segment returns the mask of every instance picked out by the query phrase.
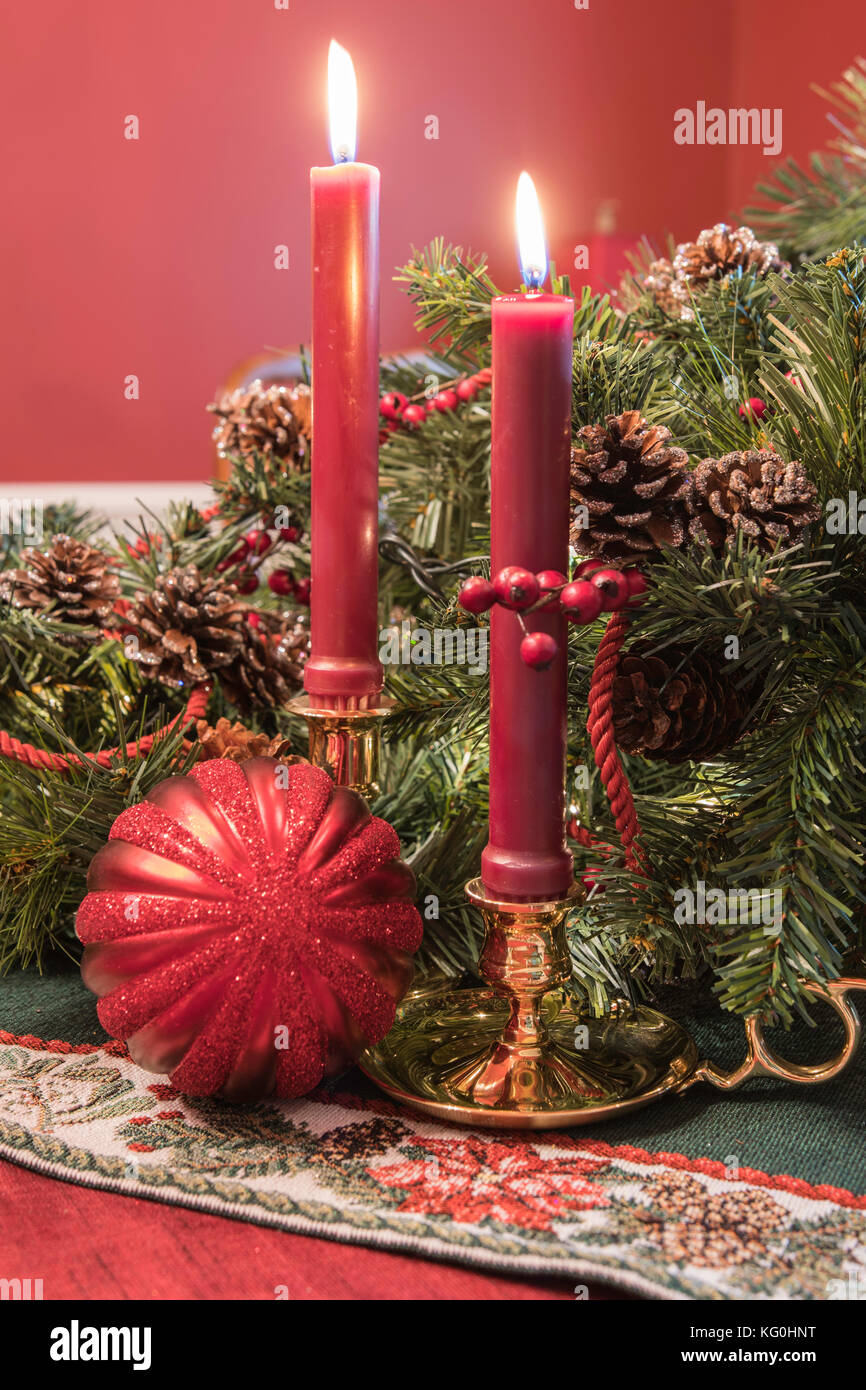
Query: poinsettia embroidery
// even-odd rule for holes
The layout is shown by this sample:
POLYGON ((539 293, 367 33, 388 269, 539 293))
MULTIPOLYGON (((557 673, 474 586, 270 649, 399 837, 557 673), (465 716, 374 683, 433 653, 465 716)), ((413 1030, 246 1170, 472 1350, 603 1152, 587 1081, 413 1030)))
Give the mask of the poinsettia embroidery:
POLYGON ((382 1186, 403 1189, 406 1195, 397 1207, 399 1211, 446 1215, 459 1222, 474 1223, 489 1220, 549 1231, 553 1218, 561 1218, 566 1212, 610 1205, 602 1189, 587 1179, 608 1167, 607 1163, 564 1152, 544 1159, 524 1140, 490 1139, 472 1134, 451 1139, 418 1138, 404 1150, 406 1156, 399 1162, 367 1169, 382 1186))

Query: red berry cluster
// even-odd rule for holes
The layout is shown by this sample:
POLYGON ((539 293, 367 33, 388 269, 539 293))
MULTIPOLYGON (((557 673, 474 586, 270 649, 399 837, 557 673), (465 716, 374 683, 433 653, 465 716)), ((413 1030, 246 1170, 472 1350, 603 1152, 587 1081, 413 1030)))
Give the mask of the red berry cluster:
MULTIPOLYGON (((260 582, 258 571, 265 557, 278 548, 283 542, 294 543, 301 539, 301 531, 296 525, 277 528, 272 535, 267 527, 252 530, 245 535, 236 549, 216 566, 220 572, 236 570, 232 578, 240 594, 249 595, 258 589, 260 582)), ((310 604, 310 577, 297 579, 289 569, 279 568, 272 571, 268 576, 267 583, 272 592, 283 597, 293 597, 299 604, 310 604)))
POLYGON ((555 640, 549 633, 526 631, 524 616, 533 611, 560 611, 569 622, 579 625, 591 624, 604 612, 618 611, 638 601, 648 588, 648 581, 640 569, 633 567, 622 570, 609 567, 601 560, 591 559, 580 563, 570 581, 558 571, 543 571, 536 574, 517 566, 506 566, 490 582, 479 575, 468 579, 459 592, 458 602, 467 611, 477 615, 498 604, 517 613, 525 634, 520 649, 524 663, 537 670, 547 669, 555 659, 559 648, 555 640))
POLYGON ((379 399, 379 410, 386 423, 380 433, 380 442, 384 442, 388 435, 401 428, 416 428, 426 420, 429 415, 457 410, 460 404, 470 401, 485 387, 489 386, 492 379, 491 368, 484 368, 475 374, 464 377, 429 398, 425 394, 411 399, 400 392, 388 392, 379 399))

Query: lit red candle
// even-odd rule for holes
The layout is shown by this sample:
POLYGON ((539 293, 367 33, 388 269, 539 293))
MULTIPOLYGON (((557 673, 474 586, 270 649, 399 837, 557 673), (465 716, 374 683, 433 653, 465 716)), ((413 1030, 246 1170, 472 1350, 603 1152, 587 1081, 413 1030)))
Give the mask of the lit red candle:
POLYGON ((311 627, 311 653, 305 668, 305 685, 312 708, 360 709, 375 703, 384 681, 378 654, 378 423, 379 364, 379 169, 355 162, 357 105, 355 75, 348 52, 332 41, 329 57, 328 86, 332 166, 311 169, 313 290, 312 385, 313 413, 311 627))
MULTIPOLYGON (((567 573, 574 300, 540 292, 549 268, 543 226, 532 181, 524 173, 517 189, 518 236, 523 274, 529 293, 496 298, 492 306, 492 432, 491 573, 515 564, 536 573, 546 569, 567 573)), ((522 661, 519 648, 523 634, 515 614, 497 606, 491 614, 491 682, 489 840, 482 858, 482 879, 487 893, 500 899, 547 900, 565 895, 573 879, 572 857, 565 844, 566 660, 565 622, 559 611, 531 613, 526 625, 554 636, 559 652, 547 670, 533 670, 522 661)))

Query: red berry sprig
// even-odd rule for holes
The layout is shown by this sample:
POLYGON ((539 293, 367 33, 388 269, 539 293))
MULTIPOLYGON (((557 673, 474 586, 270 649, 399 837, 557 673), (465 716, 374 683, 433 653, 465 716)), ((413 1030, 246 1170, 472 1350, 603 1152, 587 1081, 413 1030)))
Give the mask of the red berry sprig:
POLYGON ((481 576, 473 576, 468 579, 462 587, 458 596, 458 601, 461 607, 466 611, 476 615, 488 611, 497 601, 496 591, 491 583, 481 576))
POLYGON ((408 404, 408 398, 401 392, 389 392, 381 397, 379 403, 380 412, 388 421, 399 421, 402 414, 408 404))
POLYGON ((577 579, 564 586, 559 595, 560 605, 566 620, 577 625, 588 625, 597 619, 602 611, 602 596, 597 587, 586 579, 577 579))
POLYGON ((555 611, 559 606, 559 596, 563 588, 568 582, 565 575, 557 571, 547 570, 538 573, 536 577, 541 595, 549 595, 546 602, 539 604, 541 611, 555 611))
POLYGON ((385 393, 379 400, 379 409, 385 423, 380 431, 380 443, 384 443, 390 434, 401 428, 418 428, 431 414, 455 411, 459 406, 472 400, 481 390, 490 385, 492 378, 491 368, 483 368, 476 373, 465 376, 446 386, 429 398, 423 392, 411 399, 397 391, 385 393))
POLYGON ((297 579, 289 569, 279 569, 271 572, 267 580, 268 586, 274 594, 283 597, 293 597, 295 601, 302 605, 309 605, 311 582, 309 577, 304 577, 297 579))
MULTIPOLYGON (((248 532, 233 551, 217 564, 216 568, 234 582, 240 594, 246 596, 256 592, 260 585, 260 569, 266 557, 273 557, 284 545, 297 543, 303 535, 299 526, 268 527, 266 517, 264 524, 248 532)), ((309 604, 310 578, 296 579, 292 571, 286 568, 274 568, 268 576, 267 583, 272 592, 281 597, 292 597, 300 604, 309 604)))
POLYGON ((524 633, 520 647, 521 657, 533 670, 545 670, 552 664, 558 653, 556 639, 544 632, 527 630, 524 618, 532 612, 559 610, 568 621, 577 625, 589 625, 603 613, 612 613, 637 604, 648 589, 648 579, 638 567, 616 569, 595 558, 578 564, 571 581, 557 571, 543 571, 535 574, 520 566, 507 566, 489 581, 481 576, 473 576, 464 583, 458 595, 458 602, 464 610, 476 615, 488 611, 497 604, 515 613, 524 633))

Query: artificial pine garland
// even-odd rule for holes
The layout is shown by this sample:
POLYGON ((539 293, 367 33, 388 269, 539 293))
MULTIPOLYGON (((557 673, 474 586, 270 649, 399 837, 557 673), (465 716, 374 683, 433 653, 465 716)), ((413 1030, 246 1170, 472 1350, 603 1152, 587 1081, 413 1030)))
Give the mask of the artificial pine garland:
MULTIPOLYGON (((626 862, 585 729, 591 678, 605 619, 570 631, 569 825, 579 873, 593 886, 586 907, 572 919, 572 951, 588 1003, 601 1010, 614 994, 647 992, 663 981, 711 972, 726 1008, 788 1020, 806 1005, 799 979, 831 979, 864 943, 866 804, 866 523, 857 506, 866 489, 864 254, 851 218, 866 196, 866 69, 857 66, 836 89, 855 146, 842 163, 815 161, 810 175, 787 170, 777 191, 788 205, 746 215, 757 236, 777 244, 792 269, 715 227, 687 245, 708 251, 725 273, 690 275, 690 316, 667 312, 642 268, 615 302, 583 291, 576 303, 573 424, 578 461, 575 504, 599 500, 603 474, 635 430, 653 431, 648 453, 627 465, 639 508, 617 495, 602 550, 614 565, 649 556, 650 589, 625 641, 614 686, 621 759, 641 830, 642 873, 626 862), (779 929, 683 924, 673 915, 674 892, 696 878, 718 887, 781 887, 785 911, 779 929), (683 523, 673 538, 659 530, 660 509, 683 523), (676 762, 655 755, 673 740, 676 762), (828 526, 828 506, 848 523, 828 526)), ((89 858, 117 814, 180 763, 208 756, 239 756, 257 744, 303 752, 302 734, 284 710, 280 672, 254 642, 288 638, 294 681, 300 680, 309 567, 309 435, 303 419, 305 392, 264 399, 251 387, 215 412, 232 469, 208 515, 189 507, 142 519, 90 574, 116 575, 121 597, 93 623, 65 622, 49 607, 0 606, 0 656, 9 674, 0 702, 0 726, 12 737, 82 759, 72 770, 35 769, 0 757, 0 966, 39 959, 52 944, 67 943, 89 858), (162 731, 184 708, 183 692, 148 677, 124 638, 148 636, 141 619, 175 573, 192 566, 205 589, 226 592, 255 620, 238 632, 257 658, 240 682, 222 681, 198 730, 176 727, 144 757, 128 750, 102 765, 87 756, 162 731), (274 466, 284 445, 292 467, 274 466)), ((483 259, 435 242, 410 260, 400 277, 437 356, 383 363, 381 481, 392 541, 381 557, 382 623, 396 612, 413 627, 483 628, 487 619, 456 608, 457 568, 488 548, 490 300, 497 291, 483 259)), ((487 679, 463 667, 408 664, 388 668, 388 692, 398 701, 385 754, 380 811, 399 831, 426 904, 424 968, 459 973, 475 960, 477 924, 462 895, 485 841, 487 679)), ((93 520, 65 512, 59 529, 93 546, 93 520)), ((211 632, 194 661, 223 648, 211 632)), ((679 271, 708 265, 693 249, 679 271)), ((6 573, 23 568, 19 554, 8 555, 6 573)), ((185 645, 167 664, 190 660, 185 645)))

